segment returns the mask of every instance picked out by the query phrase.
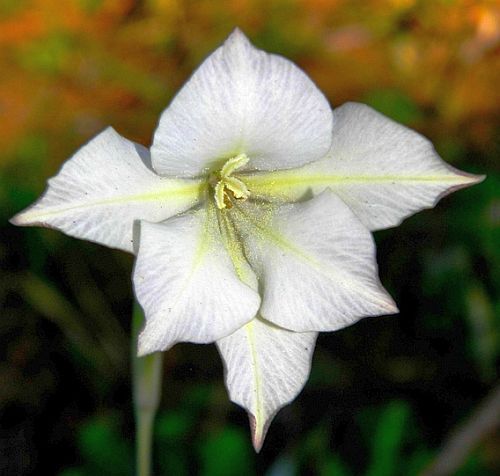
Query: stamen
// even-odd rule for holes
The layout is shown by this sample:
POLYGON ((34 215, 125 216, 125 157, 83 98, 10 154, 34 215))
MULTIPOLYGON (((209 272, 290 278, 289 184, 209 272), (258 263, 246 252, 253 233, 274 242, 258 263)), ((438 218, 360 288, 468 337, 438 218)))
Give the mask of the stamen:
POLYGON ((224 165, 221 171, 221 176, 222 178, 230 176, 234 171, 243 167, 249 162, 249 158, 243 153, 229 159, 224 165))
POLYGON ((248 163, 249 159, 246 155, 242 153, 232 158, 228 159, 222 168, 219 177, 219 179, 214 188, 215 201, 218 209, 232 208, 232 199, 246 200, 250 196, 250 192, 244 182, 238 178, 231 176, 234 171, 243 167, 248 163))
POLYGON ((243 182, 239 179, 235 177, 228 177, 224 179, 224 181, 226 187, 233 192, 234 196, 239 199, 241 198, 246 199, 250 194, 249 190, 243 182))
POLYGON ((225 199, 224 201, 225 195, 225 189, 224 191, 225 186, 222 180, 216 184, 215 189, 215 198, 216 204, 219 209, 223 209, 226 208, 225 199))

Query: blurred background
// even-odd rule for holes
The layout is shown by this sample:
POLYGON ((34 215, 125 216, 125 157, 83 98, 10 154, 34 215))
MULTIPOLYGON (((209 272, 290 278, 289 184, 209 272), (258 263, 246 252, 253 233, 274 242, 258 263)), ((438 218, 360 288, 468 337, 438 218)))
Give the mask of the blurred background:
POLYGON ((155 432, 155 474, 250 475, 417 475, 438 459, 452 466, 445 474, 486 475, 500 474, 500 435, 498 429, 498 381, 500 338, 500 140, 500 15, 497 2, 456 0, 290 0, 286 1, 74 0, 0 0, 0 201, 1 205, 0 348, 0 475, 116 476, 133 474, 133 413, 130 394, 131 256, 43 229, 19 229, 7 223, 8 218, 40 196, 47 180, 78 147, 109 124, 127 137, 149 146, 158 116, 195 67, 238 25, 258 47, 284 55, 299 64, 336 106, 348 100, 361 101, 429 136, 444 159, 465 171, 489 174, 484 183, 444 198, 435 210, 425 211, 405 221, 401 227, 376 233, 381 279, 400 307, 400 315, 367 319, 345 330, 320 336, 310 378, 298 400, 278 413, 259 456, 251 448, 246 413, 228 401, 223 383, 221 363, 214 346, 178 345, 165 355, 164 393, 155 432), (443 447, 455 432, 473 442, 453 452, 443 447))

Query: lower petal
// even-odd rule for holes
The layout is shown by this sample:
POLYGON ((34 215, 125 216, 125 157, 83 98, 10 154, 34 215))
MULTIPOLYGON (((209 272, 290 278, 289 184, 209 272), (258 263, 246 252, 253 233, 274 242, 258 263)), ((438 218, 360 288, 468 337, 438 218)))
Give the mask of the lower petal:
POLYGON ((245 244, 246 256, 259 279, 262 297, 261 316, 281 327, 299 332, 314 331, 334 331, 349 325, 363 317, 396 313, 397 309, 392 299, 378 280, 374 241, 370 233, 347 206, 333 192, 325 191, 320 195, 306 202, 271 208, 266 212, 249 204, 235 205, 235 221, 245 244))
POLYGON ((268 428, 273 418, 281 408, 295 399, 302 389, 308 378, 317 334, 313 332, 297 333, 280 328, 258 317, 234 333, 216 342, 224 364, 226 385, 232 401, 246 409, 249 415, 254 446, 257 452, 261 448, 268 428))
POLYGON ((139 355, 166 350, 178 342, 210 343, 231 333, 251 320, 257 313, 260 303, 259 294, 239 280, 231 259, 223 245, 215 217, 204 209, 173 218, 161 224, 141 223, 140 245, 133 277, 136 294, 139 302, 145 311, 146 325, 139 337, 139 355))

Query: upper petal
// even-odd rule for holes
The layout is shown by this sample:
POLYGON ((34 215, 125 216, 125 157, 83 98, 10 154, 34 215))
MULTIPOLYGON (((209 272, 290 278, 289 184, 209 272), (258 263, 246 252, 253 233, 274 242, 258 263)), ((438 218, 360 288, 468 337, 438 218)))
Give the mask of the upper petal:
POLYGON ((145 311, 146 325, 139 337, 139 355, 167 349, 177 342, 209 343, 228 335, 251 320, 257 313, 260 303, 259 294, 239 280, 233 264, 225 248, 214 216, 205 209, 175 217, 161 224, 141 223, 139 250, 133 276, 135 291, 139 302, 145 311))
POLYGON ((251 426, 253 443, 256 451, 260 450, 270 423, 278 411, 297 396, 305 384, 309 375, 317 334, 313 332, 297 333, 282 329, 258 317, 232 334, 218 341, 217 346, 224 364, 226 384, 231 400, 246 409, 249 414, 251 426))
POLYGON ((48 181, 48 188, 39 200, 11 220, 15 225, 39 225, 58 229, 69 235, 128 251, 133 252, 133 229, 134 221, 144 219, 151 221, 160 221, 189 208, 197 202, 201 186, 199 181, 162 178, 149 169, 145 163, 148 159, 148 152, 145 148, 122 137, 109 127, 76 152, 74 156, 65 163, 57 175, 48 181))
POLYGON ((250 159, 249 167, 264 170, 290 168, 300 166, 323 157, 331 145, 332 114, 327 100, 307 76, 291 62, 282 57, 266 53, 253 47, 241 31, 235 30, 220 48, 207 58, 184 86, 161 116, 151 149, 153 166, 160 174, 180 176, 199 176, 224 159, 244 152, 250 159))
POLYGON ((395 313, 397 309, 392 299, 379 282, 375 257, 375 246, 370 233, 343 202, 330 191, 326 191, 321 195, 306 202, 281 206, 276 210, 256 214, 249 205, 238 205, 236 217, 237 225, 245 243, 247 256, 261 283, 262 304, 260 312, 264 318, 284 328, 299 332, 310 331, 333 331, 349 325, 363 317, 395 313))
POLYGON ((253 193, 294 201, 307 194, 316 195, 328 187, 342 198, 371 231, 398 225, 403 219, 424 208, 432 208, 441 197, 458 189, 480 182, 485 177, 472 175, 455 169, 444 162, 438 155, 429 141, 419 134, 391 120, 364 104, 348 103, 334 110, 334 127, 332 147, 324 159, 295 170, 256 175, 245 177, 246 184, 253 193))

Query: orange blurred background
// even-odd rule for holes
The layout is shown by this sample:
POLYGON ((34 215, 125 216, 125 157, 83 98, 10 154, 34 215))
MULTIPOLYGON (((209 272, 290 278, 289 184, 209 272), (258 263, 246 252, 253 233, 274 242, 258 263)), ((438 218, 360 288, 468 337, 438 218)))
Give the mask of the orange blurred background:
POLYGON ((494 134, 494 117, 500 103, 500 10, 496 1, 336 0, 299 0, 277 1, 247 0, 216 1, 144 0, 3 0, 0 7, 0 111, 3 118, 0 134, 1 168, 11 166, 24 142, 42 142, 49 158, 38 172, 45 176, 53 172, 72 150, 109 124, 126 136, 148 145, 159 113, 200 61, 237 25, 259 46, 291 58, 306 70, 335 106, 348 100, 360 100, 370 103, 438 140, 438 147, 452 147, 446 137, 459 135, 464 143, 485 149, 494 134))

